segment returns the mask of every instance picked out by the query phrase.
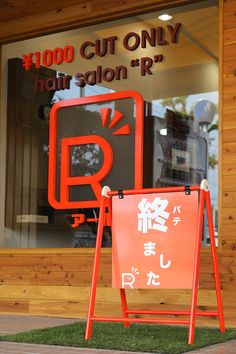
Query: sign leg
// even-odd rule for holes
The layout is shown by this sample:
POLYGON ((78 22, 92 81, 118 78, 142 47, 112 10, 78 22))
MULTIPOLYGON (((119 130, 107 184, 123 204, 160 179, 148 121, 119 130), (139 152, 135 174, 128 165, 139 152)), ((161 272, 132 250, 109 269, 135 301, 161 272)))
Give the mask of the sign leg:
POLYGON ((98 276, 98 270, 99 266, 101 249, 102 243, 103 232, 105 220, 105 213, 106 197, 102 195, 100 210, 100 211, 97 234, 96 243, 94 262, 93 269, 92 280, 90 294, 89 308, 88 312, 86 328, 85 339, 87 340, 91 338, 92 332, 92 327, 93 321, 92 319, 94 315, 95 301, 96 295, 96 291, 98 276))
MULTIPOLYGON (((127 306, 127 302, 126 297, 125 289, 120 289, 120 293, 122 308, 123 316, 124 318, 128 318, 127 310, 128 310, 127 306)), ((124 326, 126 327, 130 327, 130 323, 126 322, 124 322, 124 326)))
POLYGON ((204 209, 204 205, 205 193, 203 189, 200 189, 200 193, 199 212, 198 217, 197 238, 195 256, 194 274, 193 277, 192 299, 191 304, 190 325, 189 329, 188 344, 193 344, 194 342, 195 325, 196 319, 197 296, 198 286, 199 275, 200 259, 200 254, 202 235, 203 223, 204 209))
POLYGON ((211 203, 210 196, 210 192, 206 192, 205 194, 206 198, 206 207, 207 213, 208 223, 210 238, 210 242, 212 258, 214 274, 215 279, 216 293, 218 308, 220 327, 220 332, 225 332, 225 329, 224 318, 222 301, 221 290, 220 281, 218 268, 217 257, 215 241, 214 232, 211 203))

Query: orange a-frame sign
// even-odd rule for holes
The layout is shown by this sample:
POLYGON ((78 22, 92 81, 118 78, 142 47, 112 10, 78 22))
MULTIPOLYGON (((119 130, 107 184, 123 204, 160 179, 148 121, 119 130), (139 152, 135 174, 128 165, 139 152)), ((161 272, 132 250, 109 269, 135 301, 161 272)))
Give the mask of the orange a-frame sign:
POLYGON ((219 317, 220 331, 225 333, 225 328, 222 301, 212 217, 210 194, 208 182, 204 179, 200 186, 175 187, 117 191, 111 191, 109 187, 104 187, 102 193, 94 262, 85 339, 89 339, 92 334, 92 325, 94 321, 113 322, 123 322, 127 328, 132 322, 145 323, 183 324, 189 326, 188 343, 193 345, 195 328, 196 316, 212 316, 219 317), (97 283, 98 277, 98 271, 104 226, 111 226, 113 239, 113 286, 120 288, 120 293, 123 317, 98 317, 94 315, 97 283), (172 288, 179 289, 192 288, 192 298, 189 311, 137 310, 128 310, 125 291, 126 288, 172 288), (210 239, 210 244, 214 273, 217 304, 217 311, 197 312, 197 297, 199 277, 200 256, 204 211, 205 205, 207 214, 210 239), (189 320, 163 318, 132 318, 128 316, 133 314, 164 315, 189 315, 189 320))

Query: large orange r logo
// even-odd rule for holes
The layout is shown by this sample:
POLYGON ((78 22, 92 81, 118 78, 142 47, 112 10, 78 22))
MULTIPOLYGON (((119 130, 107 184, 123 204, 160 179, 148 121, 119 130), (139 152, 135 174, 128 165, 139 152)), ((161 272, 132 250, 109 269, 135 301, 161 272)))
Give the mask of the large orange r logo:
MULTIPOLYGON (((141 189, 143 185, 143 130, 144 102, 142 96, 137 92, 131 90, 65 100, 60 101, 54 104, 50 112, 49 147, 48 182, 48 198, 50 205, 57 209, 96 208, 100 206, 101 190, 105 182, 109 180, 110 186, 117 185, 121 187, 141 189), (81 153, 86 150, 86 145, 96 145, 96 149, 103 154, 103 158, 98 158, 99 169, 88 168, 85 174, 82 166, 83 162, 90 160, 81 153), (89 117, 88 128, 80 113, 82 109, 91 116, 94 111, 92 121, 89 117), (126 111, 129 115, 123 114, 123 101, 128 105, 135 105, 126 111), (68 109, 68 127, 66 127, 64 109, 68 109), (91 111, 86 108, 89 104, 95 107, 91 111), (94 193, 94 199, 88 191, 88 187, 94 193), (76 154, 77 164, 73 164, 73 159, 76 154), (113 151, 114 147, 114 157, 115 162, 113 165, 113 151), (73 124, 77 119, 77 123, 73 127, 73 124), (81 130, 77 128, 81 123, 81 130), (92 124, 94 118, 94 127, 92 124)), ((90 158, 95 158, 95 154, 90 158)))

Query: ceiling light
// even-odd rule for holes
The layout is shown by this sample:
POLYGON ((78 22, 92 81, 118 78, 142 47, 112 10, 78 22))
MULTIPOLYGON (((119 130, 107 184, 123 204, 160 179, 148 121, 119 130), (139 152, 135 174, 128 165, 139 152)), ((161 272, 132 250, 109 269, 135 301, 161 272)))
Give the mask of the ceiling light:
POLYGON ((173 18, 174 17, 168 14, 163 14, 159 16, 158 15, 158 19, 159 19, 163 21, 167 21, 173 18))

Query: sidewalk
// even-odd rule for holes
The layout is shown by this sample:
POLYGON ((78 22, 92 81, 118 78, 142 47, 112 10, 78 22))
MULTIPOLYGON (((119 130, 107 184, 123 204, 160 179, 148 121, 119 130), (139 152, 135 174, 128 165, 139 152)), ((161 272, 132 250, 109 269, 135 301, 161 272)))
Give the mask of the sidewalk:
POLYGON ((15 343, 10 343, 0 342, 0 353, 3 354, 17 354, 15 353, 22 354, 149 354, 147 353, 127 352, 119 351, 96 349, 75 348, 69 347, 42 345, 27 344, 15 343))
MULTIPOLYGON (((0 342, 0 354, 76 354, 150 354, 148 353, 138 353, 118 351, 113 350, 91 349, 67 347, 46 345, 41 345, 18 343, 0 342)), ((4 315, 0 315, 0 335, 12 334, 35 329, 58 326, 76 322, 77 321, 74 319, 55 318, 30 316, 4 315)), ((188 354, 236 354, 236 339, 225 343, 218 344, 189 352, 188 354)))
POLYGON ((81 322, 81 321, 74 319, 57 318, 51 317, 32 316, 10 315, 4 315, 0 314, 0 335, 5 335, 18 333, 28 331, 35 329, 40 329, 50 327, 60 326, 69 324, 77 322, 81 322))
MULTIPOLYGON (((95 349, 91 349, 77 348, 56 346, 42 345, 15 343, 0 342, 0 353, 3 354, 17 354, 15 353, 22 354, 151 354, 149 353, 144 353, 116 351, 112 350, 112 351, 107 350, 95 349)), ((197 350, 186 353, 187 354, 235 354, 236 340, 235 340, 197 350)))

